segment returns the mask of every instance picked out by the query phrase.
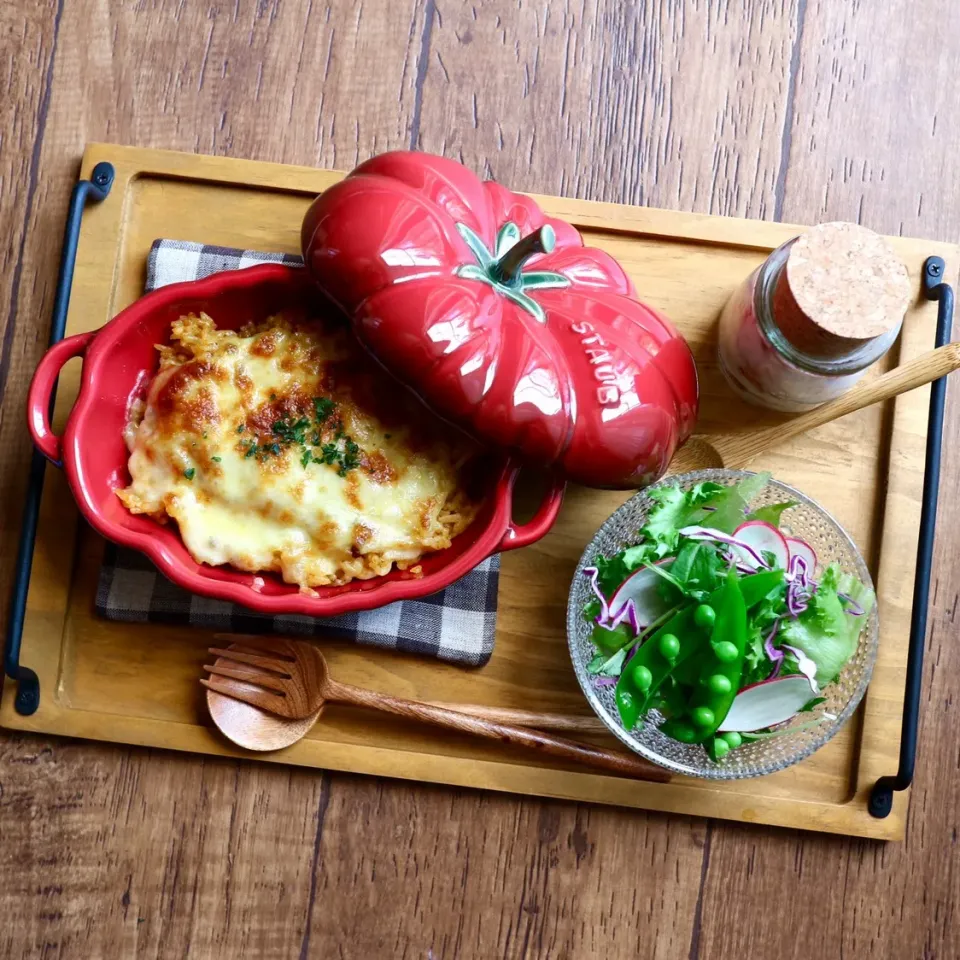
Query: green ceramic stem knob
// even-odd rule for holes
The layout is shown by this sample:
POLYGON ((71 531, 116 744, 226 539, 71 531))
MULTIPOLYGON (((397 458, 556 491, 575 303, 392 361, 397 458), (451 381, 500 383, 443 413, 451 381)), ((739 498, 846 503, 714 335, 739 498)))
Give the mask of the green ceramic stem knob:
POLYGON ((537 230, 521 239, 494 264, 491 269, 491 274, 495 281, 504 284, 510 284, 519 276, 522 266, 528 258, 538 253, 549 253, 554 250, 556 241, 554 229, 548 223, 537 230))

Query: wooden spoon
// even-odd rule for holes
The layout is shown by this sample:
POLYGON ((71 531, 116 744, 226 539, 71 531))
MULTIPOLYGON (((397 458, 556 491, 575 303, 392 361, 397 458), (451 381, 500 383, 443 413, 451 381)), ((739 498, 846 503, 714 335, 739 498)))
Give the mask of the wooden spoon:
POLYGON ((680 473, 709 468, 741 468, 750 463, 755 457, 793 437, 878 402, 884 401, 929 383, 960 368, 960 343, 950 343, 925 353, 868 382, 862 382, 837 399, 814 409, 769 427, 752 430, 745 424, 741 432, 726 434, 696 435, 690 438, 672 459, 668 473, 680 473))
MULTIPOLYGON (((595 715, 560 713, 455 702, 427 700, 423 702, 436 707, 488 720, 543 730, 552 730, 573 733, 606 734, 609 728, 595 715)), ((306 641, 292 640, 253 635, 231 634, 215 634, 215 639, 227 645, 236 644, 243 646, 245 641, 252 640, 259 645, 258 649, 274 649, 283 654, 280 643, 306 644, 306 641)), ((294 743, 303 733, 288 742, 294 743)), ((281 723, 291 723, 280 717, 281 723)))
MULTIPOLYGON (((671 777, 668 772, 638 757, 562 738, 545 732, 461 713, 424 702, 398 698, 335 681, 329 674, 325 660, 315 645, 276 638, 247 637, 227 648, 211 648, 210 652, 219 658, 216 663, 204 667, 212 676, 200 681, 210 691, 292 720, 312 724, 326 703, 333 702, 368 708, 515 745, 529 747, 549 755, 649 781, 667 782, 671 777)), ((247 732, 241 731, 242 740, 248 741, 247 732)), ((221 728, 233 740, 230 729, 221 728)))

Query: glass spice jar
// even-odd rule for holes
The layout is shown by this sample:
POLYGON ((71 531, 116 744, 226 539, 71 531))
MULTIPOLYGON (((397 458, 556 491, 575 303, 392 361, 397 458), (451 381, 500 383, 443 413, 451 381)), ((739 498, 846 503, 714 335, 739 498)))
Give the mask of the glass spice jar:
POLYGON ((807 411, 844 393, 889 349, 898 336, 912 293, 908 272, 886 239, 856 224, 828 222, 780 246, 738 288, 722 312, 719 325, 719 357, 721 369, 734 390, 751 403, 782 411, 807 411))

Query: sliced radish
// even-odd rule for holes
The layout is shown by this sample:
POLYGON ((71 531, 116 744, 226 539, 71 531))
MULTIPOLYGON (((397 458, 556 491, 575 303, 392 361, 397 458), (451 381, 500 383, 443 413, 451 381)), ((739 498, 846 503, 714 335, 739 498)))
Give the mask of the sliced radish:
MULTIPOLYGON (((762 556, 764 552, 773 554, 776 566, 786 571, 790 555, 789 549, 786 539, 780 531, 772 525, 763 521, 753 520, 740 525, 734 532, 734 537, 752 548, 762 556)), ((751 554, 734 545, 733 549, 739 560, 748 563, 752 562, 751 554)))
MULTIPOLYGON (((633 601, 636 619, 640 626, 646 626, 652 623, 669 609, 670 605, 661 595, 657 587, 664 581, 657 573, 644 566, 628 576, 614 593, 609 603, 609 617, 614 620, 629 601, 633 601)), ((666 561, 661 561, 658 565, 665 566, 672 562, 671 558, 666 561)))
POLYGON ((807 677, 792 675, 787 677, 763 681, 741 690, 736 697, 727 715, 719 726, 719 732, 750 732, 776 725, 794 717, 811 698, 811 687, 807 677))
POLYGON ((803 559, 806 565, 806 574, 810 577, 814 576, 817 563, 817 555, 811 546, 801 539, 793 537, 787 537, 786 540, 789 552, 789 559, 792 561, 794 557, 799 557, 803 559))
POLYGON ((680 529, 679 534, 691 540, 713 542, 739 548, 737 552, 737 557, 744 556, 748 558, 745 562, 738 561, 738 567, 743 567, 749 572, 754 572, 759 569, 768 567, 760 553, 751 546, 733 536, 713 528, 694 525, 680 529))
POLYGON ((811 689, 814 694, 819 694, 820 690, 819 686, 815 678, 818 668, 816 662, 803 651, 791 645, 783 644, 782 649, 788 651, 796 658, 800 672, 807 678, 811 689))

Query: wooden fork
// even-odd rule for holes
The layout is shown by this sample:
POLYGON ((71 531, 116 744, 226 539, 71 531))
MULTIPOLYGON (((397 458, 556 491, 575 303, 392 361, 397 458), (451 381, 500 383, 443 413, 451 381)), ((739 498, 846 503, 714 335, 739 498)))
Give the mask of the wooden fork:
POLYGON ((200 681, 208 689, 290 719, 301 719, 316 713, 325 703, 334 702, 367 708, 514 745, 529 747, 558 758, 575 761, 644 780, 666 782, 671 778, 668 772, 638 757, 570 740, 545 732, 465 714, 420 701, 398 698, 335 681, 329 674, 325 660, 315 645, 274 638, 245 637, 242 642, 226 648, 211 648, 210 652, 222 661, 204 667, 211 677, 200 681))

